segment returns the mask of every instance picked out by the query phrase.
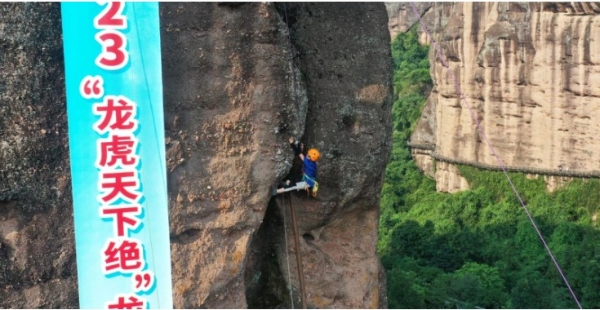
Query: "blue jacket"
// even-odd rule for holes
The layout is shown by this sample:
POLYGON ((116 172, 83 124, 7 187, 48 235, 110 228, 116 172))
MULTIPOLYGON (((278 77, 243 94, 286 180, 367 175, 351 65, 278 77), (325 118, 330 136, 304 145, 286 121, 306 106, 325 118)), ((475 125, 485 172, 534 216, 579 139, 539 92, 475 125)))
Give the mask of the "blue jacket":
POLYGON ((317 163, 312 161, 306 156, 304 157, 303 166, 303 173, 306 177, 303 176, 303 180, 306 181, 309 186, 309 187, 313 187, 317 177, 317 163))

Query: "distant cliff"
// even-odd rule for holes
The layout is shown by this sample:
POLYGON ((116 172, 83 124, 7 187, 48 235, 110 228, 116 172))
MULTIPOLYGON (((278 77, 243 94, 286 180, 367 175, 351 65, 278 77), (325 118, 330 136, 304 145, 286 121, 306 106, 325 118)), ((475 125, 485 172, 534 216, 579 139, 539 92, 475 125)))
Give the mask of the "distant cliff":
MULTIPOLYGON (((512 170, 545 175, 550 190, 564 177, 575 176, 600 176, 600 137, 600 84, 596 83, 600 78, 600 3, 461 3, 423 4, 419 9, 435 40, 440 45, 442 52, 489 139, 504 164, 512 170)), ((431 70, 434 85, 420 122, 411 139, 414 157, 422 169, 436 178, 438 190, 451 192, 463 189, 468 186, 453 164, 462 163, 487 168, 497 167, 497 162, 482 136, 477 131, 475 123, 442 64, 430 48, 431 70), (436 159, 436 169, 432 159, 436 159)), ((409 26, 416 20, 409 5, 404 4, 389 13, 397 16, 412 15, 409 26)), ((398 28, 390 19, 390 32, 398 28)), ((421 30, 423 42, 428 39, 421 30)))

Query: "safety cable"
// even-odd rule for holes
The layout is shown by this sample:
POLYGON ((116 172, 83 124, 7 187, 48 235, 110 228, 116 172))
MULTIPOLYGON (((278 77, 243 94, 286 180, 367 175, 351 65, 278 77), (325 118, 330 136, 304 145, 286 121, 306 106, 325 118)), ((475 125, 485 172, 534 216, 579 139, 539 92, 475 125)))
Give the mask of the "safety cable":
POLYGON ((458 83, 453 73, 450 69, 442 53, 440 48, 424 23, 413 2, 411 2, 411 7, 414 14, 417 17, 422 28, 428 35, 437 53, 436 53, 446 70, 452 80, 457 91, 460 95, 461 99, 469 109, 472 118, 476 124, 477 129, 484 138, 486 142, 497 162, 499 167, 503 172, 507 179, 513 191, 516 195, 524 210, 548 253, 575 301, 580 309, 582 309, 581 305, 570 285, 560 266, 546 242, 542 234, 538 228, 534 220, 516 188, 507 172, 505 167, 485 133, 478 119, 467 100, 458 83))
MULTIPOLYGON (((294 309, 293 295, 292 292, 291 277, 289 259, 288 247, 287 242, 287 235, 286 214, 286 207, 284 203, 284 201, 282 201, 281 204, 277 204, 283 209, 283 213, 284 235, 284 242, 286 258, 287 267, 288 281, 288 289, 290 298, 291 308, 294 309)), ((283 197, 279 200, 284 200, 284 197, 283 197)))

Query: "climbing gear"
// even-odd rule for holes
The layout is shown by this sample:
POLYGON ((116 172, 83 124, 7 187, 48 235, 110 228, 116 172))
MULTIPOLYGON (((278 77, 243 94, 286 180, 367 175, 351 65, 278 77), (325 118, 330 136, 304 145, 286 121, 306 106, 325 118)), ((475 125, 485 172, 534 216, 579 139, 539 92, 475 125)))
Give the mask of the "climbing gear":
POLYGON ((307 156, 311 161, 316 162, 320 159, 320 153, 317 149, 311 148, 313 149, 309 149, 307 153, 307 156))
POLYGON ((303 181, 307 183, 307 188, 306 186, 307 194, 314 196, 312 197, 315 197, 317 196, 318 188, 318 182, 315 180, 309 177, 305 174, 303 174, 302 179, 303 181), (313 183, 312 190, 312 194, 311 192, 309 184, 312 183, 313 183))
MULTIPOLYGON (((280 205, 281 205, 283 209, 284 239, 284 245, 286 256, 287 269, 288 279, 288 291, 291 301, 291 308, 294 309, 294 306, 292 296, 292 291, 291 276, 289 258, 289 254, 287 242, 287 235, 286 212, 286 208, 283 202, 285 197, 283 197, 282 196, 280 205)), ((276 193, 272 196, 274 196, 278 193, 276 193)), ((277 199, 275 203, 278 203, 277 199)))
MULTIPOLYGON (((296 262, 298 273, 298 277, 300 289, 300 297, 303 310, 306 309, 306 297, 305 288, 303 267, 302 258, 302 252, 300 246, 298 227, 296 219, 296 211, 292 202, 293 199, 291 195, 288 195, 289 199, 290 214, 292 222, 292 231, 294 236, 295 246, 296 262)), ((286 241, 285 246, 286 255, 288 263, 288 281, 290 285, 290 296, 292 308, 294 307, 293 297, 291 287, 291 279, 289 267, 289 257, 287 245, 287 229, 285 219, 285 212, 286 206, 282 204, 283 211, 284 217, 284 228, 286 241)), ((285 193, 283 199, 285 200, 285 193)))

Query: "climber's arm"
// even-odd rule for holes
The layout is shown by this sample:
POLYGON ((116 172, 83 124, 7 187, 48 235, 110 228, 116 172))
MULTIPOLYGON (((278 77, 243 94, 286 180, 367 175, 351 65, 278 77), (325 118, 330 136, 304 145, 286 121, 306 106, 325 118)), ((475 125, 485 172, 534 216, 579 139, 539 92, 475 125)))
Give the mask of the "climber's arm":
POLYGON ((303 153, 304 151, 304 146, 302 142, 300 145, 300 151, 299 156, 302 161, 304 161, 305 157, 303 153))
POLYGON ((299 156, 302 161, 304 161, 304 157, 303 153, 302 153, 304 149, 304 145, 298 141, 296 141, 293 137, 289 137, 289 142, 294 151, 295 156, 299 156))

